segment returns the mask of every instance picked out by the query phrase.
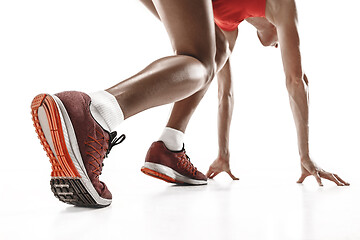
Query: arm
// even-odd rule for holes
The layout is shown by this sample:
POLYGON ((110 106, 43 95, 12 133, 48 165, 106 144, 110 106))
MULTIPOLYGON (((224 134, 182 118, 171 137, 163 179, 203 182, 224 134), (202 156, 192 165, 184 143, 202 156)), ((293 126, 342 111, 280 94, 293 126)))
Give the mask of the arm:
POLYGON ((325 178, 334 182, 338 185, 349 185, 335 174, 327 172, 320 168, 311 160, 309 152, 309 138, 308 115, 308 83, 307 78, 303 71, 301 63, 300 44, 297 26, 297 18, 295 2, 286 0, 287 1, 281 1, 281 6, 275 14, 273 14, 273 21, 276 27, 279 40, 283 64, 286 80, 286 85, 289 95, 290 104, 294 119, 297 131, 298 145, 301 163, 301 169, 302 173, 298 183, 301 183, 308 176, 313 175, 316 179, 319 185, 322 186, 321 178, 325 178))
POLYGON ((228 60, 221 71, 217 74, 218 82, 218 104, 219 102, 218 109, 218 134, 219 158, 225 159, 229 159, 229 140, 230 128, 233 110, 234 103, 233 90, 233 86, 231 76, 230 60, 228 60))
POLYGON ((227 172, 233 180, 239 180, 231 172, 229 162, 230 158, 229 145, 229 134, 234 102, 233 93, 233 88, 232 84, 231 73, 230 61, 229 58, 223 68, 219 71, 217 75, 218 83, 218 97, 219 101, 218 114, 218 139, 219 151, 217 159, 212 163, 207 173, 207 177, 212 178, 218 174, 223 171, 227 172))

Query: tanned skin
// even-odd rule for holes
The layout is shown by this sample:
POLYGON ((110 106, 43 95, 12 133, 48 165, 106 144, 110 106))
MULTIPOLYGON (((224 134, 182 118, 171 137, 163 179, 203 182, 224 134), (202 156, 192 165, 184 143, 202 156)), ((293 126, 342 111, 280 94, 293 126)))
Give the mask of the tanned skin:
MULTIPOLYGON (((296 126, 300 159, 301 175, 297 182, 301 183, 309 176, 314 176, 320 186, 323 186, 321 178, 324 178, 334 182, 339 186, 345 186, 350 185, 335 174, 328 172, 317 166, 311 158, 309 152, 308 104, 309 100, 308 89, 308 79, 303 71, 301 63, 301 55, 299 46, 299 36, 297 26, 298 22, 295 2, 292 0, 267 0, 266 13, 266 18, 251 18, 246 20, 256 27, 259 39, 264 46, 271 46, 278 47, 278 42, 280 43, 280 47, 286 81, 286 86, 288 91, 291 108, 296 126)), ((230 170, 229 163, 230 156, 228 144, 229 140, 229 129, 233 107, 232 92, 231 88, 219 88, 219 106, 219 131, 219 154, 217 158, 211 165, 207 174, 208 178, 212 178, 223 171, 228 172, 231 178, 235 179, 230 170)), ((227 82, 231 81, 231 77, 222 79, 227 82)), ((231 83, 226 84, 231 86, 231 83)))
MULTIPOLYGON (((228 152, 228 139, 233 102, 231 90, 230 54, 237 38, 237 30, 233 32, 224 32, 215 25, 212 9, 212 4, 210 0, 141 0, 163 23, 167 31, 174 50, 175 55, 162 58, 155 61, 138 73, 106 90, 115 96, 124 113, 124 117, 127 118, 149 108, 169 103, 175 102, 169 121, 167 126, 185 132, 187 124, 198 104, 204 95, 216 73, 219 80, 219 142, 219 156, 210 167, 207 176, 211 178, 223 171, 227 172, 232 178, 237 179, 230 171, 229 160, 226 156, 228 152)), ((335 174, 329 173, 316 166, 310 158, 308 144, 308 108, 307 79, 302 69, 298 35, 296 7, 293 0, 267 0, 266 11, 266 20, 261 23, 272 27, 270 28, 258 25, 258 35, 262 44, 277 46, 277 42, 268 37, 279 38, 281 52, 289 97, 297 131, 302 174, 298 182, 302 182, 307 176, 313 175, 321 186, 321 178, 329 179, 339 185, 349 185, 335 174), (269 34, 276 29, 277 35, 269 34)))

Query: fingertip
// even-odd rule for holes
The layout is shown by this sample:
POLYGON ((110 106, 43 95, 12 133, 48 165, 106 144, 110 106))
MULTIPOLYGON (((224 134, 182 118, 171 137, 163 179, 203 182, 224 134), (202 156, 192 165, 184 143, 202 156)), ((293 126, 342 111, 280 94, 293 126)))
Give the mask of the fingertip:
POLYGON ((320 187, 324 186, 323 185, 320 175, 320 173, 319 172, 315 172, 313 175, 317 181, 320 187))
POLYGON ((228 173, 228 174, 232 179, 233 180, 239 180, 239 178, 235 177, 230 170, 226 172, 228 173))
POLYGON ((317 178, 319 185, 320 186, 322 187, 323 185, 321 178, 319 178, 321 177, 317 178))
POLYGON ((301 184, 302 182, 303 184, 304 179, 305 178, 301 177, 297 180, 297 183, 301 184))

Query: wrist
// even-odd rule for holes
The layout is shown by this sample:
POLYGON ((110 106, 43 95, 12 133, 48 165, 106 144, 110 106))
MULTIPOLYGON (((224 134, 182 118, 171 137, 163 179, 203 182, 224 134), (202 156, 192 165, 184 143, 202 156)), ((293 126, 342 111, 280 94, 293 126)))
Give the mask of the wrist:
POLYGON ((302 154, 301 153, 300 158, 302 162, 304 161, 306 161, 310 160, 310 158, 309 154, 302 154))
POLYGON ((230 156, 230 153, 228 149, 221 149, 220 151, 219 149, 218 157, 219 155, 219 159, 226 160, 228 161, 230 156))

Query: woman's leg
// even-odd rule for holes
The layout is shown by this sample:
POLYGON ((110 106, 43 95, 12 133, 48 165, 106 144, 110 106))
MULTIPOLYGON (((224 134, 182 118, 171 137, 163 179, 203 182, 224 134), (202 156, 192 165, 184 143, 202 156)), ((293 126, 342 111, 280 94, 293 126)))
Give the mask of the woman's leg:
POLYGON ((110 93, 115 96, 126 118, 149 108, 181 100, 192 95, 201 89, 212 80, 215 70, 215 34, 211 1, 207 0, 154 0, 154 4, 161 19, 167 31, 176 55, 160 59, 152 63, 139 73, 106 90, 110 93))
MULTIPOLYGON (((196 108, 205 94, 210 84, 208 84, 200 90, 189 97, 180 101, 176 102, 172 110, 170 118, 167 124, 167 127, 173 128, 184 132, 189 121, 196 108)), ((216 55, 215 59, 216 67, 216 72, 220 71, 226 62, 234 46, 237 36, 238 31, 236 30, 232 32, 223 32, 220 28, 215 25, 216 49, 216 55)), ((154 16, 161 20, 157 11, 152 1, 150 0, 140 0, 150 11, 154 16)))
MULTIPOLYGON (((205 87, 191 96, 175 103, 168 121, 167 126, 168 127, 176 129, 184 133, 190 119, 196 108, 205 94, 210 85, 210 81, 205 87)), ((215 24, 216 32, 216 48, 217 46, 216 54, 216 72, 219 72, 223 67, 227 61, 234 47, 237 38, 238 32, 237 30, 230 32, 222 32, 215 24)))

